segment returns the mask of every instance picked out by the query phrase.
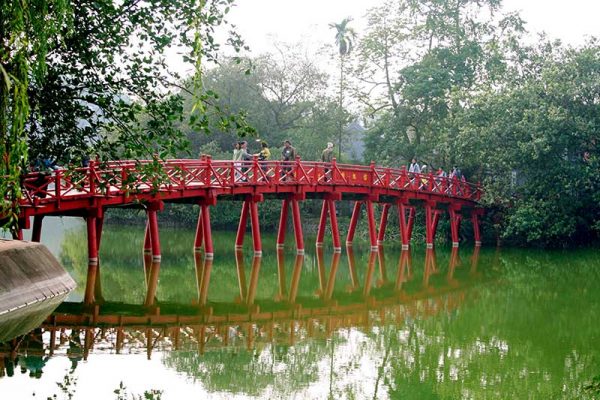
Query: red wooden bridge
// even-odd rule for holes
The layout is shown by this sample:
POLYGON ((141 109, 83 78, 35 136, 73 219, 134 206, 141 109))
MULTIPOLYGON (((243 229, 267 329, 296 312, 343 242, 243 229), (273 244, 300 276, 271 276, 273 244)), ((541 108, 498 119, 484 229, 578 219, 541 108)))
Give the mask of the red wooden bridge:
POLYGON ((460 225, 463 215, 471 216, 476 244, 480 245, 479 217, 483 210, 476 207, 482 193, 479 185, 429 174, 410 174, 403 168, 399 169, 379 167, 372 163, 368 166, 327 163, 296 160, 291 162, 254 160, 242 162, 212 160, 210 156, 204 156, 199 159, 176 159, 170 160, 91 162, 88 168, 55 171, 51 174, 32 173, 23 178, 24 197, 20 202, 19 230, 16 236, 22 238, 22 229, 28 229, 33 216, 32 241, 40 241, 43 216, 81 216, 87 220, 89 265, 97 265, 104 212, 107 208, 118 207, 145 208, 148 218, 144 248, 158 263, 161 255, 157 214, 163 207, 164 202, 197 203, 200 207, 194 247, 197 252, 204 248, 205 257, 213 258, 213 250, 210 217, 210 207, 222 200, 237 200, 243 202, 235 247, 240 248, 243 243, 249 216, 255 255, 261 255, 262 247, 257 204, 266 199, 281 199, 282 205, 277 240, 278 248, 284 245, 288 210, 291 206, 296 247, 299 254, 305 252, 299 202, 308 198, 323 200, 316 244, 322 246, 328 218, 330 222, 334 251, 342 251, 336 213, 336 201, 345 200, 354 201, 354 208, 346 238, 346 245, 352 245, 356 227, 363 205, 366 211, 371 249, 375 252, 384 239, 389 209, 395 205, 398 209, 402 246, 406 249, 410 244, 416 205, 425 209, 426 239, 427 247, 433 247, 438 222, 442 213, 449 212, 453 246, 458 247, 460 225), (382 204, 381 218, 378 230, 374 219, 373 202, 382 204))

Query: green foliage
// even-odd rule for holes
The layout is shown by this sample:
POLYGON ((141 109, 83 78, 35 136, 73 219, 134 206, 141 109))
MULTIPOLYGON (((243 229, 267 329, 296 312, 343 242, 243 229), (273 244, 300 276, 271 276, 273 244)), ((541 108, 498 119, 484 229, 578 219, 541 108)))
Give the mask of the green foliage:
POLYGON ((366 97, 367 111, 377 116, 367 133, 365 156, 385 165, 400 166, 415 155, 435 168, 441 165, 446 171, 458 164, 469 181, 483 181, 485 187, 484 205, 489 209, 487 222, 498 239, 521 245, 564 246, 588 242, 597 238, 600 215, 597 128, 600 123, 598 96, 600 77, 600 47, 594 38, 579 50, 548 42, 542 37, 539 45, 529 47, 520 43, 524 23, 517 14, 498 14, 501 1, 450 1, 409 0, 400 2, 387 2, 369 12, 370 26, 364 39, 359 44, 359 57, 355 75, 366 83, 369 91, 385 86, 378 96, 366 97), (409 129, 414 131, 414 138, 409 138, 409 129))
POLYGON ((21 197, 20 178, 22 171, 26 169, 28 157, 25 128, 32 106, 28 91, 32 87, 42 85, 46 77, 48 53, 52 50, 51 41, 61 42, 71 29, 71 6, 68 0, 35 0, 30 2, 4 1, 0 4, 0 37, 2 41, 0 48, 0 197, 0 220, 7 219, 14 227, 18 212, 13 202, 21 197))

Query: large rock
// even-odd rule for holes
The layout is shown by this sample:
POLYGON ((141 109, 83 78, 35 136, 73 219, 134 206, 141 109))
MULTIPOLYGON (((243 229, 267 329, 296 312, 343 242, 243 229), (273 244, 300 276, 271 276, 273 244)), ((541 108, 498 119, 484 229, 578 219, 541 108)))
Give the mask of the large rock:
POLYGON ((4 240, 0 239, 0 320, 9 319, 9 314, 24 307, 29 307, 36 303, 45 302, 55 303, 58 297, 62 297, 75 288, 76 284, 70 276, 46 247, 38 243, 4 240))

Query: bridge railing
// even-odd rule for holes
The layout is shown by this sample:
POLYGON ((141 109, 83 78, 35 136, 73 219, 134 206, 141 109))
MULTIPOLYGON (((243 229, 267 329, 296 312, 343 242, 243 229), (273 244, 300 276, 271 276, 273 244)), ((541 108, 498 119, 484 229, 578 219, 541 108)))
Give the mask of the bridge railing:
POLYGON ((331 163, 295 160, 291 161, 260 161, 256 159, 244 161, 212 160, 209 156, 199 159, 176 159, 160 162, 156 160, 144 161, 112 161, 101 164, 91 162, 89 167, 55 171, 51 173, 30 173, 23 177, 22 182, 25 196, 21 204, 34 206, 46 203, 91 196, 105 196, 214 187, 219 188, 252 185, 341 185, 374 187, 397 190, 429 193, 475 201, 479 200, 482 192, 480 186, 453 178, 436 176, 432 174, 416 174, 407 172, 405 167, 395 168, 379 167, 374 164, 366 165, 338 164, 335 160, 331 163))

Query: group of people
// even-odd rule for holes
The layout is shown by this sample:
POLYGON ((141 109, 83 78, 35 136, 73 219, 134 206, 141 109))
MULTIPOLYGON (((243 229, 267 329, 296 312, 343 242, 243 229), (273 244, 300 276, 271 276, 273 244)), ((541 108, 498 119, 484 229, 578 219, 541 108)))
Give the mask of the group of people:
MULTIPOLYGON (((448 173, 440 166, 437 170, 433 175, 437 178, 445 178, 447 177, 451 179, 455 178, 464 182, 466 179, 461 170, 455 165, 449 173, 448 173)), ((419 165, 416 157, 413 157, 408 167, 408 172, 411 174, 430 174, 427 164, 419 165)))

